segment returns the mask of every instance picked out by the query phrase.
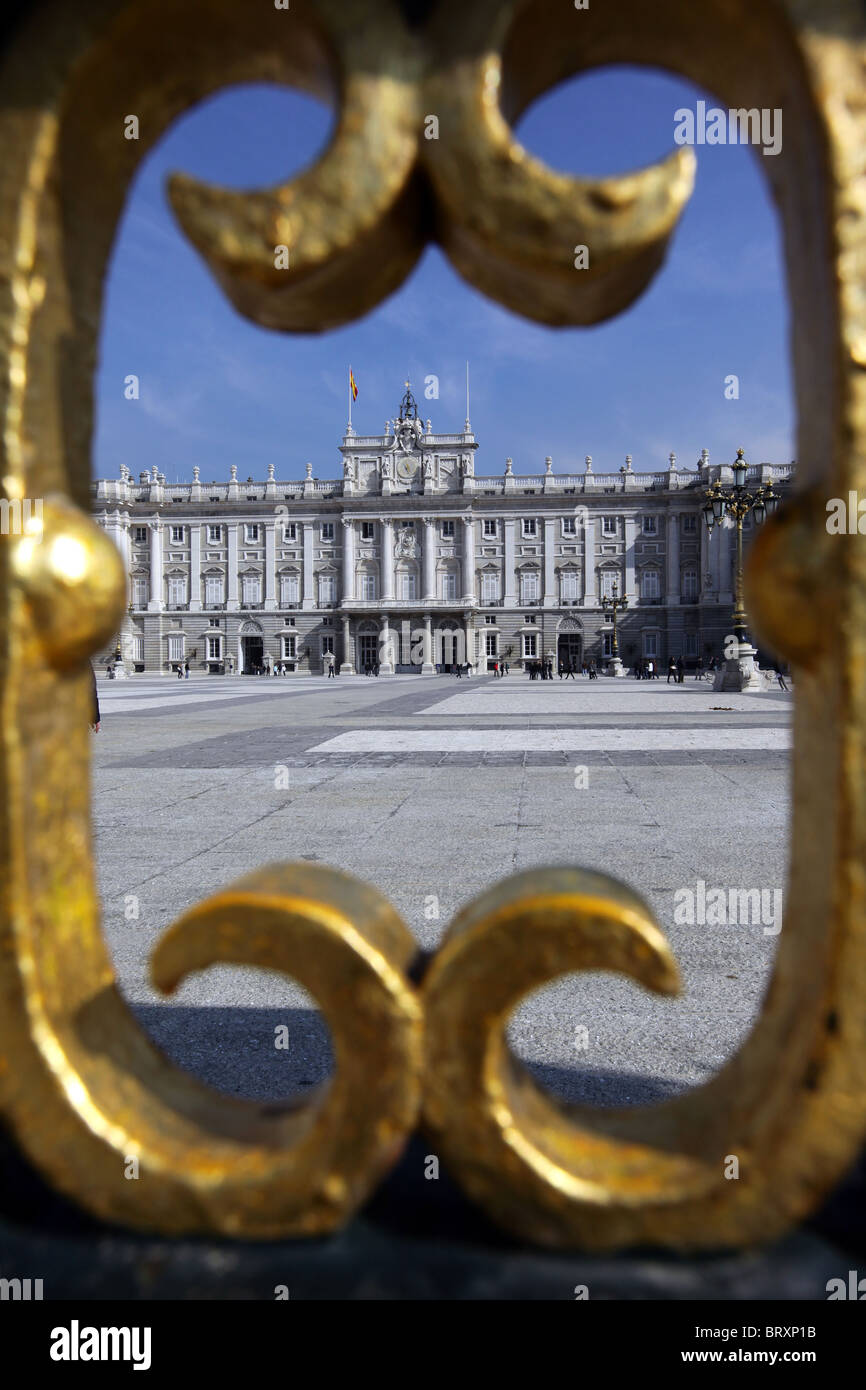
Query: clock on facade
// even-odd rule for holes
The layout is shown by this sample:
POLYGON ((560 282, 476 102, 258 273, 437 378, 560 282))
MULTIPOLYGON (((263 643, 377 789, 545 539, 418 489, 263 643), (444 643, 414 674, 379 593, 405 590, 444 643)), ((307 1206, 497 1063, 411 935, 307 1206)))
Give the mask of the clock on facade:
POLYGON ((417 470, 418 465, 416 460, 408 457, 403 457, 397 459, 396 466, 397 477, 406 482, 411 481, 417 470))

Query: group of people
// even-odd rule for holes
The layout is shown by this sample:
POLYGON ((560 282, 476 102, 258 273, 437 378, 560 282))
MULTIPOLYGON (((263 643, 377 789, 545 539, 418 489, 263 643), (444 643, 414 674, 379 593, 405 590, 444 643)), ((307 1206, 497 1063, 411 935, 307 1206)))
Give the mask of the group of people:
POLYGON ((509 663, 496 660, 493 664, 493 672, 494 678, 502 678, 510 674, 510 669, 509 663))
POLYGON ((544 680, 553 678, 553 664, 552 660, 548 660, 540 661, 536 660, 525 663, 528 671, 530 680, 540 679, 544 680))
POLYGON ((674 683, 684 683, 685 665, 683 657, 675 658, 671 656, 668 662, 667 684, 673 679, 674 683))

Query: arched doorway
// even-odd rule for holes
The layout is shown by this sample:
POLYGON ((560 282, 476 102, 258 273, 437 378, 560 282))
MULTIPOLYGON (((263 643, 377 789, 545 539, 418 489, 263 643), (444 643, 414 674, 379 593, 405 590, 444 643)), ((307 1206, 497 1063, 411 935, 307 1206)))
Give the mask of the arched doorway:
POLYGON ((557 639, 557 666, 579 671, 583 662, 582 632, 579 624, 575 619, 565 618, 560 622, 557 639))
POLYGON ((257 675, 262 670, 264 663, 264 645, 263 632, 260 626, 254 622, 246 622, 241 627, 239 637, 238 670, 241 675, 257 675))

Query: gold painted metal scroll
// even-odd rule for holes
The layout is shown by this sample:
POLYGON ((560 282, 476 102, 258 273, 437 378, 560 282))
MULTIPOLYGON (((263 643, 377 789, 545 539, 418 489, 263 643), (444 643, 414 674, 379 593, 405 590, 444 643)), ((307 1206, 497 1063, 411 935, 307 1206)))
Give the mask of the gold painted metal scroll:
POLYGON ((608 1248, 645 1242, 693 1250, 768 1240, 810 1210, 846 1170, 866 1136, 866 875, 866 550, 861 537, 827 537, 823 499, 866 488, 866 100, 866 27, 855 0, 600 1, 584 12, 550 0, 444 0, 424 33, 410 33, 389 0, 294 0, 288 11, 221 0, 86 0, 36 6, 8 48, 0 73, 0 401, 5 500, 46 499, 41 528, 0 543, 2 725, 0 1107, 23 1152, 55 1186, 101 1218, 165 1232, 209 1231, 249 1237, 310 1234, 339 1227, 370 1194, 420 1117, 464 1189, 506 1227, 537 1243, 608 1248), (615 968, 656 992, 675 993, 678 973, 661 931, 641 899, 616 880, 577 869, 537 870, 500 884, 461 912, 418 987, 409 978, 415 943, 406 926, 377 891, 332 870, 288 864, 258 871, 187 913, 156 946, 152 973, 163 990, 218 961, 263 965, 292 974, 318 998, 335 1040, 334 1078, 296 1106, 263 1107, 218 1096, 169 1064, 141 1032, 119 995, 101 932, 89 827, 86 658, 115 631, 124 606, 123 573, 113 546, 87 516, 93 375, 105 264, 135 163, 180 112, 228 82, 271 79, 308 89, 335 102, 337 126, 323 157, 288 185, 239 196, 176 177, 170 191, 180 223, 241 313, 281 331, 323 330, 363 315, 404 279, 431 235, 470 283, 515 311, 548 324, 591 324, 627 307, 652 278, 690 189, 693 167, 688 151, 628 177, 580 181, 548 170, 519 146, 509 124, 537 96, 570 74, 618 61, 653 64, 686 75, 732 108, 783 108, 784 149, 761 163, 777 201, 785 241, 799 417, 799 494, 754 547, 748 580, 750 610, 761 634, 797 666, 791 862, 786 916, 773 979, 752 1035, 708 1085, 656 1107, 606 1112, 555 1104, 508 1052, 503 1029, 520 997, 566 970, 615 968), (591 270, 573 270, 575 244, 591 246, 591 270), (139 115, 140 141, 121 138, 127 113, 139 115), (290 247, 290 271, 274 270, 275 245, 290 247), (739 1180, 725 1179, 726 1156, 739 1157, 739 1180), (439 139, 423 136, 428 114, 439 118, 439 139), (139 1181, 126 1180, 128 1158, 138 1158, 139 1181))

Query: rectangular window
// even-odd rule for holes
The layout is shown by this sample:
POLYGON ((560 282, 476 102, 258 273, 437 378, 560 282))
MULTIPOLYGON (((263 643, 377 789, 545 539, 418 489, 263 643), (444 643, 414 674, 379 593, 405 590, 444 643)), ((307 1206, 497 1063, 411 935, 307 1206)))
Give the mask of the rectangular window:
POLYGON ((601 577, 601 589, 602 597, 612 598, 614 585, 617 584, 618 595, 622 596, 622 588, 618 585, 619 576, 616 571, 607 570, 602 572, 601 577))
POLYGON ((688 533, 695 533, 697 529, 697 517, 693 514, 687 514, 682 517, 683 525, 683 532, 688 533))
POLYGON ((147 543, 148 537, 148 528, 144 526, 137 526, 133 528, 134 534, 134 540, 136 544, 143 545, 147 543))
POLYGON ((604 535, 617 536, 617 518, 614 516, 603 516, 602 521, 602 532, 604 535))
POLYGON ((321 538, 322 542, 332 542, 334 539, 334 523, 321 523, 321 538))
POLYGON ((257 543, 259 540, 259 525, 254 523, 252 524, 245 524, 244 531, 244 535, 246 543, 257 543))
POLYGON ((537 528, 536 519, 524 518, 522 525, 522 533, 524 537, 536 537, 537 528))
POLYGON ((417 599, 417 580, 415 572, 407 572, 400 575, 400 596, 403 600, 414 601, 417 599))
POLYGON ((537 634, 523 633, 523 652, 524 658, 533 659, 537 657, 538 638, 537 634))
POLYGON ((576 517, 562 517, 562 535, 573 536, 576 534, 576 517))
POLYGON ((209 605, 222 603, 223 599, 223 580, 221 576, 217 575, 213 575, 205 577, 205 604, 209 605))
POLYGON ((375 534, 375 525, 373 522, 365 521, 361 523, 361 539, 364 541, 373 541, 375 534))
POLYGON ((646 535, 657 535, 657 519, 655 515, 645 515, 642 520, 642 532, 646 535))
POLYGON ((242 578, 242 598, 243 606, 247 607, 258 604, 261 600, 261 580, 259 576, 253 575, 244 575, 242 578))
POLYGON ((179 577, 168 578, 168 606, 171 608, 178 608, 186 602, 186 582, 185 578, 179 577))
POLYGON ((496 657, 498 650, 498 633, 487 633, 485 636, 485 643, 486 655, 489 657, 496 657))
POLYGON ((643 655, 648 658, 657 658, 658 654, 658 646, 659 636, 656 631, 644 631, 642 635, 643 649, 643 655))
POLYGON ((220 660, 221 656, 221 636, 209 636, 206 638, 207 646, 207 658, 210 660, 220 660))
POLYGON ((184 539, 184 527, 172 525, 171 528, 171 537, 172 543, 183 543, 184 539))
POLYGON ((336 595, 336 581, 334 575, 323 575, 319 577, 319 599, 321 604, 331 603, 335 601, 336 595))
POLYGON ((536 571, 529 571, 522 574, 521 579, 521 601, 523 604, 536 602, 538 597, 538 575, 536 571))
POLYGON ((562 594, 563 601, 575 602, 578 598, 578 577, 576 572, 572 571, 564 571, 561 576, 562 594))
POLYGON ((698 578, 697 571, 693 569, 687 569, 682 572, 682 598, 686 601, 695 601, 698 597, 698 578))
POLYGON ((500 593, 500 583, 498 574, 492 573, 484 573, 482 576, 482 602, 495 602, 499 599, 500 593))
POLYGON ((335 650, 335 636, 332 634, 322 635, 321 644, 322 655, 330 654, 334 654, 335 650))
POLYGON ((144 577, 136 577, 133 581, 133 600, 135 608, 146 608, 148 601, 148 580, 144 577))
POLYGON ((376 577, 374 574, 365 572, 360 575, 360 599, 369 601, 376 599, 376 577))
POLYGON ((284 542, 295 542, 297 538, 297 525, 294 523, 284 523, 283 528, 283 538, 284 542))
POLYGON ((184 657, 184 635, 170 635, 167 640, 169 661, 182 661, 184 657))
POLYGON ((208 525, 207 531, 208 543, 215 544, 221 543, 222 535, 222 528, 218 525, 208 525))
POLYGON ((282 638, 282 658, 285 660, 295 660, 297 653, 297 637, 293 635, 289 636, 285 635, 282 638))
POLYGON ((696 658, 698 654, 698 637, 696 633, 686 633, 684 636, 684 656, 687 658, 696 658))
POLYGON ((483 519, 483 536, 486 538, 496 538, 498 535, 498 523, 496 519, 483 519))
POLYGON ((657 600, 660 596, 659 573, 653 569, 649 569, 644 571, 641 577, 641 590, 643 598, 650 600, 657 600))
POLYGON ((299 601, 299 577, 295 575, 281 575, 280 580, 280 604, 283 609, 294 607, 299 601))
POLYGON ((453 520, 443 520, 441 524, 441 532, 443 540, 448 539, 453 539, 455 534, 455 524, 453 520))
POLYGON ((613 658, 613 636, 612 632, 606 632, 602 634, 602 652, 603 658, 613 658))
POLYGON ((452 573, 446 573, 442 575, 442 598, 445 600, 455 600, 457 595, 456 575, 452 573))
POLYGON ((143 636, 134 636, 132 644, 132 658, 135 663, 144 663, 144 640, 143 636))

